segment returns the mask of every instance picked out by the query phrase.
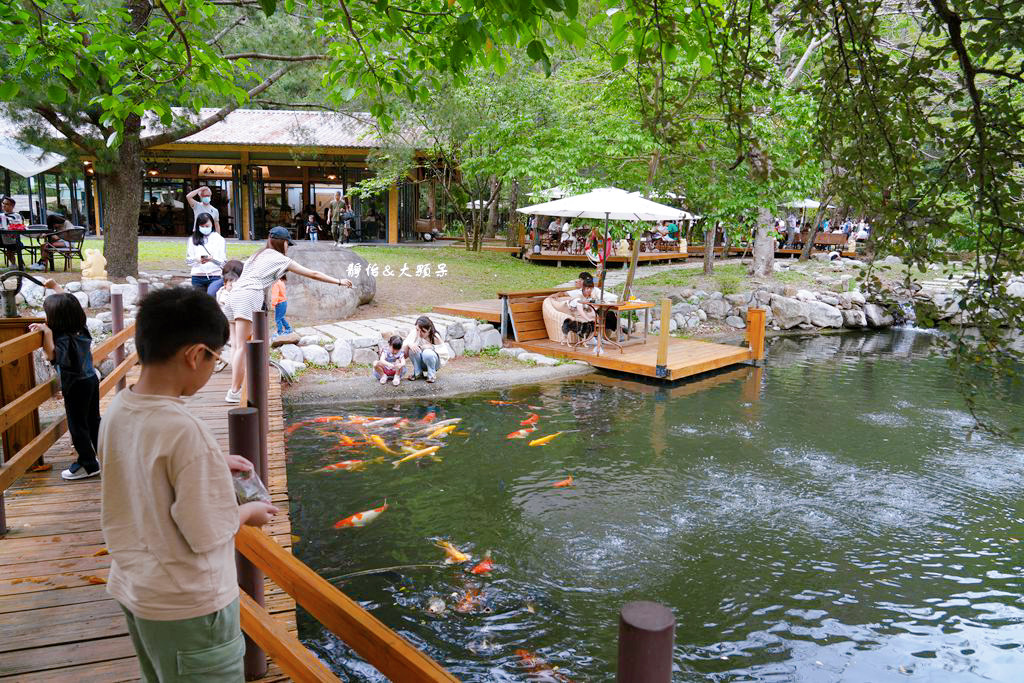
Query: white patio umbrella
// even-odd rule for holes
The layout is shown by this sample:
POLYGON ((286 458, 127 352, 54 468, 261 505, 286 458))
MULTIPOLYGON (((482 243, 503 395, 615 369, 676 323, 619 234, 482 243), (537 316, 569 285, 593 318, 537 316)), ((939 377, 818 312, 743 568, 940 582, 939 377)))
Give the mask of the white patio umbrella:
POLYGON ((587 193, 521 208, 517 212, 532 215, 578 218, 605 219, 605 243, 607 243, 609 230, 608 220, 645 221, 684 220, 684 214, 690 216, 686 212, 645 199, 637 193, 632 193, 613 187, 597 189, 587 193))
POLYGON ((0 141, 0 166, 27 178, 35 176, 61 164, 66 158, 58 154, 48 153, 37 147, 21 143, 9 137, 2 137, 0 141))

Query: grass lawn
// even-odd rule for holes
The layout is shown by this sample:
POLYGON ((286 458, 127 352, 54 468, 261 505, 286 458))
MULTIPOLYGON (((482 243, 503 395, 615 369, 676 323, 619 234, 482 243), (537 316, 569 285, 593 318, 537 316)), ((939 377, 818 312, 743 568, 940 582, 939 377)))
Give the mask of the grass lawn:
MULTIPOLYGON (((164 272, 168 271, 187 275, 189 271, 184 262, 186 246, 186 237, 179 240, 158 240, 154 241, 146 240, 139 242, 139 270, 143 272, 164 272)), ((263 242, 227 242, 227 254, 229 258, 244 259, 263 246, 263 242)), ((102 252, 104 240, 92 238, 84 241, 83 249, 97 249, 102 252)), ((76 266, 80 265, 77 261, 76 266)))

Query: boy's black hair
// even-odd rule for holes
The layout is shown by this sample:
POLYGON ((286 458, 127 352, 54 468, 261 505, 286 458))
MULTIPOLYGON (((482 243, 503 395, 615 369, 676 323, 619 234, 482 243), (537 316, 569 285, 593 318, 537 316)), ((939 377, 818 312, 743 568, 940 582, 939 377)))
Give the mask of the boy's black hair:
POLYGON ((84 332, 88 335, 86 320, 86 314, 77 298, 69 292, 49 295, 44 301, 43 306, 48 327, 52 330, 55 335, 68 334, 73 334, 84 332))
POLYGON ((389 340, 389 344, 393 350, 397 350, 401 348, 404 340, 398 335, 392 335, 389 340))
POLYGON ((594 280, 592 276, 588 273, 582 273, 580 278, 582 287, 594 286, 594 280))
POLYGON ((244 265, 242 261, 234 259, 225 262, 222 268, 222 277, 226 280, 236 280, 242 273, 244 265))
POLYGON ((217 351, 227 343, 230 331, 229 324, 215 299, 202 290, 191 287, 174 287, 151 292, 140 302, 136 319, 135 343, 141 364, 166 362, 184 347, 199 343, 205 344, 213 351, 217 351))

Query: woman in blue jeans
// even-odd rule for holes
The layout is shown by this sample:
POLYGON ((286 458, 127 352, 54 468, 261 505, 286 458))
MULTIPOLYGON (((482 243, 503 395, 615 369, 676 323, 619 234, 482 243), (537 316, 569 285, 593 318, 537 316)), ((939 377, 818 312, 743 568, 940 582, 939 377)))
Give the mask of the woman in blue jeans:
POLYGON ((421 315, 416 321, 416 325, 404 341, 403 345, 413 364, 413 370, 410 380, 414 380, 426 375, 426 381, 432 384, 435 380, 437 371, 450 357, 450 347, 444 343, 429 317, 421 315))
POLYGON ((221 277, 223 264, 227 261, 225 239, 214 231, 214 220, 211 214, 202 213, 197 216, 193 233, 188 239, 186 253, 186 264, 191 267, 191 281, 193 286, 208 292, 211 296, 215 296, 223 281, 221 277))

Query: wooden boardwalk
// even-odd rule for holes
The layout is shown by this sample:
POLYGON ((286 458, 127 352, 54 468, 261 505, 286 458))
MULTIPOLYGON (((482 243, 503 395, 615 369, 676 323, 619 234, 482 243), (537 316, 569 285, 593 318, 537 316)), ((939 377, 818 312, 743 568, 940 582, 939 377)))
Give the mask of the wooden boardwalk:
POLYGON ((502 303, 499 298, 466 302, 451 304, 444 304, 433 306, 432 311, 440 313, 497 323, 501 323, 502 313, 502 303))
MULTIPOLYGON (((100 478, 71 482, 61 481, 60 472, 74 460, 69 438, 66 434, 45 455, 51 471, 25 474, 6 493, 8 533, 0 542, 0 681, 71 681, 78 683, 139 680, 138 667, 120 608, 106 593, 104 584, 110 564, 100 529, 100 478)), ((274 372, 270 384, 268 445, 270 472, 267 485, 276 504, 284 511, 264 530, 286 549, 291 547, 280 384, 274 372)), ((227 445, 227 413, 231 406, 222 402, 231 378, 227 370, 216 375, 192 400, 225 449, 227 445)), ((294 601, 268 580, 265 607, 293 633, 296 629, 294 601)), ((271 662, 270 672, 262 681, 288 681, 271 662)))
MULTIPOLYGON (((538 254, 534 254, 528 251, 523 255, 523 259, 532 262, 554 262, 559 266, 576 263, 584 264, 588 267, 593 266, 586 254, 574 254, 565 252, 545 250, 538 254)), ((643 252, 638 255, 638 263, 686 261, 689 253, 674 251, 666 251, 664 252, 643 252)), ((608 263, 620 264, 624 267, 630 263, 630 255, 613 255, 608 258, 608 263)))

